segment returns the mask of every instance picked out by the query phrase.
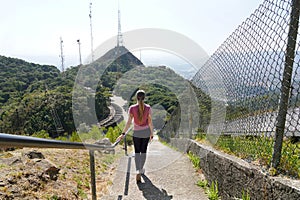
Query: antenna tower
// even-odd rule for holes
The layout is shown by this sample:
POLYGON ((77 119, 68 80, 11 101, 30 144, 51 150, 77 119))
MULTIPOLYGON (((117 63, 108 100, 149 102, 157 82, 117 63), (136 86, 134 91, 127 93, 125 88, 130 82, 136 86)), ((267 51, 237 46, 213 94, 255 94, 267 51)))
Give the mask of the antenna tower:
POLYGON ((79 48, 79 59, 80 65, 82 65, 81 52, 81 46, 80 39, 77 40, 77 41, 79 48))
POLYGON ((118 3, 118 30, 117 43, 117 47, 122 46, 123 46, 123 36, 121 30, 121 22, 120 9, 119 0, 118 3))
POLYGON ((92 61, 91 59, 92 63, 94 61, 94 57, 93 44, 93 38, 92 23, 92 2, 90 2, 90 7, 89 5, 90 11, 89 15, 90 21, 90 25, 91 39, 91 57, 92 61))
POLYGON ((61 69, 63 73, 65 69, 64 68, 64 62, 63 47, 63 41, 61 36, 60 38, 60 42, 61 56, 60 54, 61 62, 61 69))

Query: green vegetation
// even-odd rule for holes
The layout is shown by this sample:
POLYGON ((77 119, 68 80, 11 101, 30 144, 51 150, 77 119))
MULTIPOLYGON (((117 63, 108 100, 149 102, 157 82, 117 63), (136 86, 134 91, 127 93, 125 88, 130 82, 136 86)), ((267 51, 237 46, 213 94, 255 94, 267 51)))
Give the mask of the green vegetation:
POLYGON ((204 189, 207 195, 208 195, 208 199, 211 200, 218 200, 220 199, 219 195, 218 186, 218 182, 216 181, 212 181, 212 182, 209 187, 207 180, 206 182, 206 180, 200 180, 197 182, 197 186, 198 186, 204 189))
POLYGON ((83 67, 87 69, 79 78, 83 88, 73 89, 77 74, 81 70, 80 66, 68 68, 65 72, 61 73, 57 68, 53 66, 33 64, 19 59, 11 58, 0 56, 0 132, 22 135, 32 135, 38 137, 55 137, 69 135, 76 131, 73 117, 79 116, 85 121, 80 123, 85 123, 89 127, 96 123, 93 117, 95 107, 98 122, 99 121, 106 118, 109 113, 108 105, 110 102, 111 90, 116 81, 104 81, 106 74, 102 75, 102 82, 100 78, 101 73, 106 69, 107 74, 114 73, 110 75, 115 77, 115 73, 124 73, 137 65, 143 64, 124 48, 119 50, 126 54, 116 59, 115 49, 113 49, 92 64, 83 67), (78 105, 72 104, 72 95, 80 99, 80 103, 87 105, 77 112, 78 105), (95 94, 85 92, 90 89, 94 89, 95 94), (112 87, 107 88, 106 84, 112 87), (71 109, 75 107, 75 112, 71 109))
POLYGON ((210 186, 206 191, 206 192, 208 195, 209 200, 218 200, 220 199, 219 194, 218 187, 218 183, 217 181, 213 181, 210 186))
MULTIPOLYGON (((271 160, 274 142, 273 138, 258 136, 229 136, 223 135, 218 138, 217 144, 216 142, 215 146, 226 153, 232 154, 246 160, 255 162, 263 166, 269 166, 271 160)), ((288 176, 296 178, 300 178, 300 144, 294 144, 288 139, 283 142, 282 156, 280 165, 277 170, 271 170, 270 173, 271 175, 275 175, 279 172, 288 176)), ((203 141, 204 134, 199 134, 200 139, 197 141, 203 141)))
POLYGON ((207 188, 208 184, 207 180, 201 180, 197 181, 197 186, 198 186, 205 189, 207 188))
POLYGON ((249 191, 245 192, 243 189, 242 194, 242 200, 250 200, 250 196, 248 192, 249 191))
POLYGON ((195 169, 198 169, 196 170, 200 169, 200 160, 199 156, 195 155, 191 152, 187 152, 189 153, 187 154, 193 165, 195 169))
MULTIPOLYGON (((31 135, 36 134, 41 136, 40 131, 44 130, 48 133, 50 137, 56 137, 65 132, 69 134, 75 131, 72 112, 72 92, 76 75, 79 67, 68 68, 64 73, 60 73, 58 69, 53 66, 46 66, 29 63, 22 60, 11 58, 0 56, 0 66, 1 92, 0 103, 1 107, 0 114, 0 131, 7 133, 14 134, 31 135)), ((107 93, 105 88, 98 88, 96 95, 96 107, 103 107, 102 111, 107 114, 108 110, 106 103, 108 99, 107 93)), ((90 111, 88 107, 87 110, 80 113, 89 117, 90 111)), ((98 115, 98 117, 107 117, 98 115)))

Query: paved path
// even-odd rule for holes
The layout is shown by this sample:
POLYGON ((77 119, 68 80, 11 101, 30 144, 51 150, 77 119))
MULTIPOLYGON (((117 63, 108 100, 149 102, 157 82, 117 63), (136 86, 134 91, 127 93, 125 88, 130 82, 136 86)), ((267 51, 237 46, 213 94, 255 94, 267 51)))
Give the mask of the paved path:
POLYGON ((199 178, 196 174, 188 157, 160 143, 155 136, 154 141, 149 146, 145 169, 146 167, 146 173, 142 177, 142 183, 137 184, 135 180, 135 174, 136 176, 133 153, 120 159, 120 163, 116 171, 113 183, 110 189, 110 194, 100 199, 109 200, 144 200, 142 199, 151 200, 204 200, 208 199, 201 188, 195 184, 199 178))
POLYGON ((120 106, 122 109, 123 113, 124 121, 127 122, 128 116, 127 112, 124 110, 124 105, 128 102, 126 101, 121 97, 113 95, 111 98, 111 101, 116 104, 120 106))

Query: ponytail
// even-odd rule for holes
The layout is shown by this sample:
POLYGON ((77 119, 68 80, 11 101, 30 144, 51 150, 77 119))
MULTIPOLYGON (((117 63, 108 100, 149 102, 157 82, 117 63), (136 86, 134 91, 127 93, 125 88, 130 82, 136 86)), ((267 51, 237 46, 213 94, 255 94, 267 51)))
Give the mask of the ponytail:
POLYGON ((138 118, 139 122, 142 122, 144 113, 144 104, 145 92, 142 90, 138 90, 136 93, 137 100, 138 104, 138 118))
POLYGON ((144 104, 142 100, 139 100, 138 103, 138 119, 141 123, 143 119, 144 109, 144 104))

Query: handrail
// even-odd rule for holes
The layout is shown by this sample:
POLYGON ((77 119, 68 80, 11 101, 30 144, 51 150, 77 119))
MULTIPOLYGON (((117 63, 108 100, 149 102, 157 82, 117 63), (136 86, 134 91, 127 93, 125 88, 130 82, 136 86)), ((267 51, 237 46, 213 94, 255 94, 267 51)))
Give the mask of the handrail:
POLYGON ((101 145, 84 143, 74 142, 69 142, 57 140, 49 139, 37 138, 29 136, 25 136, 15 135, 0 133, 0 146, 11 147, 26 147, 47 148, 70 149, 85 149, 89 150, 90 160, 91 181, 92 199, 93 200, 97 200, 96 191, 95 166, 94 151, 97 150, 102 150, 108 148, 113 148, 121 141, 118 141, 111 145, 101 145))
POLYGON ((38 138, 29 136, 25 136, 15 135, 0 133, 0 146, 24 147, 48 148, 72 149, 81 149, 96 150, 100 150, 104 148, 113 148, 118 144, 110 145, 103 145, 93 144, 74 142, 69 142, 57 140, 49 139, 38 138))

